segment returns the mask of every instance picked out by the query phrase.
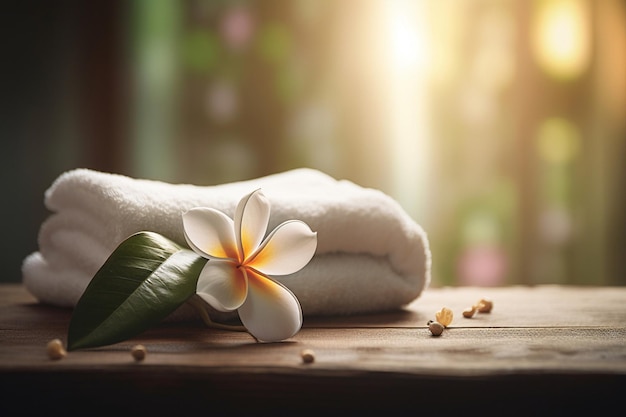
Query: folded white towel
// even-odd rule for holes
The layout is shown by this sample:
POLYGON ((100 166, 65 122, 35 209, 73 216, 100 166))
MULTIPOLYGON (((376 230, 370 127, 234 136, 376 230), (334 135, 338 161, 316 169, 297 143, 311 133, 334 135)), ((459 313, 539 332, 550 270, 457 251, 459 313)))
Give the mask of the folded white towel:
POLYGON ((232 217, 237 204, 244 195, 259 187, 271 202, 270 230, 283 221, 293 219, 304 220, 318 235, 317 253, 306 267, 291 275, 279 278, 299 299, 305 316, 361 313, 381 311, 400 307, 417 298, 430 282, 430 253, 426 235, 421 226, 411 219, 396 201, 379 190, 364 188, 346 180, 338 181, 316 170, 303 168, 251 180, 208 186, 168 183, 82 169, 62 173, 45 193, 45 205, 52 213, 41 226, 38 238, 39 250, 26 257, 22 266, 23 282, 28 290, 42 302, 60 306, 74 307, 96 272, 119 244, 133 233, 146 230, 159 233, 185 246, 181 214, 191 208, 201 206, 218 209, 232 217))

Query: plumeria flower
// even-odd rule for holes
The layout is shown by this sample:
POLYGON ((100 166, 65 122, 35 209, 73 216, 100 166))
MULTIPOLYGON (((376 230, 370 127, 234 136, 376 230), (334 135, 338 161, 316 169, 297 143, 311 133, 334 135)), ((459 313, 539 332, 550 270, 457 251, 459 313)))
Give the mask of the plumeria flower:
POLYGON ((209 208, 194 208, 183 214, 183 225, 186 240, 190 247, 201 256, 209 260, 199 275, 196 292, 207 303, 219 311, 237 311, 243 325, 258 340, 267 342, 284 340, 296 334, 302 326, 302 311, 298 299, 288 288, 270 277, 295 273, 305 266, 314 255, 317 245, 317 233, 312 231, 306 223, 298 220, 284 221, 265 237, 270 217, 270 203, 261 190, 257 189, 242 198, 236 208, 234 219, 217 210, 209 208))

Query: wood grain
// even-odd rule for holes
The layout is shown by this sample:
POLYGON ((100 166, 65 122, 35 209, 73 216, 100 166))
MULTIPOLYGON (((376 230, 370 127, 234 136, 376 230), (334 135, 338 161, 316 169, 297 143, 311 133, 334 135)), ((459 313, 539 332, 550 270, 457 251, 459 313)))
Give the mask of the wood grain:
POLYGON ((461 412, 488 403, 490 408, 482 415, 544 413, 605 410, 610 416, 626 385, 626 287, 580 287, 432 288, 404 309, 376 314, 342 317, 307 317, 302 330, 290 340, 279 343, 257 343, 248 333, 208 329, 198 320, 163 323, 133 339, 110 346, 71 352, 63 360, 51 361, 46 354, 46 343, 55 337, 64 341, 72 310, 38 304, 19 284, 0 285, 0 394, 0 415, 15 415, 1 412, 11 404, 30 416, 45 407, 80 413, 76 397, 101 402, 97 409, 107 413, 148 410, 154 415, 178 415, 182 407, 200 411, 207 402, 214 402, 239 413, 290 414, 307 410, 326 414, 372 411, 408 410, 461 412), (440 337, 432 337, 425 324, 444 306, 453 309, 456 318, 440 337), (465 319, 460 312, 482 297, 493 299, 494 310, 465 319), (145 360, 137 363, 129 353, 135 344, 143 344, 148 350, 145 360), (306 365, 299 354, 304 349, 313 349, 316 361, 306 365), (40 401, 29 401, 27 394, 35 392, 40 401))

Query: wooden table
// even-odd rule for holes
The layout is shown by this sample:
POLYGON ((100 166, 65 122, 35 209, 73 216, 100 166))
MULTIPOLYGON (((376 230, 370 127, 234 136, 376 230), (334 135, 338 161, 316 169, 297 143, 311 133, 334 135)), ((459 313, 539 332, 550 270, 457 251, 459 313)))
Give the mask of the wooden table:
POLYGON ((370 413, 461 415, 569 415, 590 412, 594 415, 623 415, 626 398, 626 288, 553 286, 490 288, 429 288, 406 310, 351 317, 306 318, 302 330, 290 340, 279 343, 257 343, 248 333, 208 329, 200 321, 166 322, 134 339, 106 347, 71 352, 61 360, 48 359, 45 344, 54 337, 65 341, 71 310, 39 305, 20 284, 0 284, 0 416, 25 415, 46 415, 99 414, 149 416, 157 415, 180 416, 187 414, 218 415, 222 409, 245 415, 344 415, 370 413), (433 337, 425 325, 444 306, 452 309, 456 317, 440 337, 433 337), (484 296, 494 301, 493 311, 465 319, 461 312, 484 296), (129 353, 135 344, 143 344, 148 350, 145 360, 136 362, 129 353), (301 350, 312 349, 316 355, 313 363, 302 363, 301 350))

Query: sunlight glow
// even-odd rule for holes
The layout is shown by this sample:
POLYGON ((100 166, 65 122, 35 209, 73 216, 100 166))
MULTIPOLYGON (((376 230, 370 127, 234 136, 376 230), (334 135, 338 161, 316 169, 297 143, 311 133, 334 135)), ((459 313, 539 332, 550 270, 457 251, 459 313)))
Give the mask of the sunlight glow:
POLYGON ((544 0, 536 5, 533 32, 533 40, 536 58, 540 66, 549 74, 560 79, 570 79, 578 77, 588 66, 590 59, 590 26, 589 19, 590 13, 586 4, 581 0, 544 0))
POLYGON ((423 34, 418 30, 417 23, 414 16, 407 14, 411 6, 405 1, 397 1, 388 3, 391 8, 390 17, 392 21, 391 26, 391 40, 392 62, 399 70, 413 70, 417 67, 422 67, 426 62, 426 57, 427 53, 425 40, 423 34))
POLYGON ((391 56, 389 62, 388 74, 390 78, 391 104, 389 108, 389 118, 391 126, 391 139, 390 148, 392 161, 391 184, 392 194, 410 215, 424 221, 428 181, 429 159, 427 130, 428 128, 425 99, 428 56, 425 26, 425 5, 421 2, 402 0, 385 2, 391 56))

